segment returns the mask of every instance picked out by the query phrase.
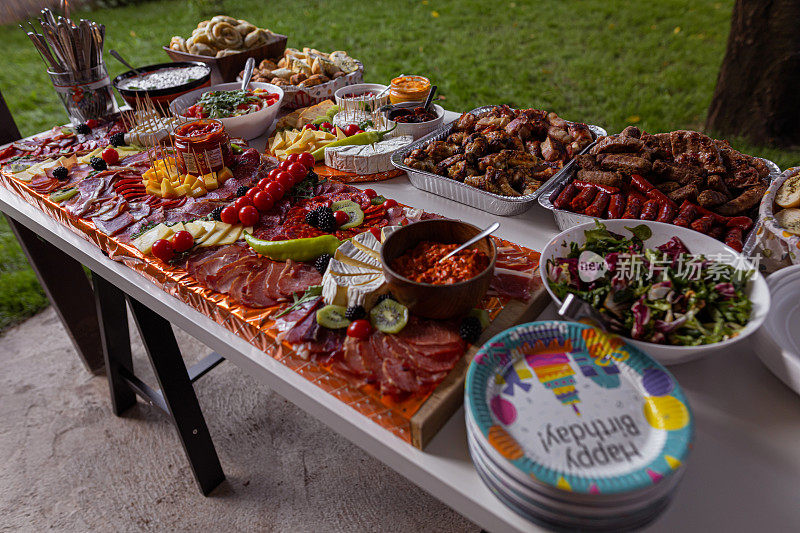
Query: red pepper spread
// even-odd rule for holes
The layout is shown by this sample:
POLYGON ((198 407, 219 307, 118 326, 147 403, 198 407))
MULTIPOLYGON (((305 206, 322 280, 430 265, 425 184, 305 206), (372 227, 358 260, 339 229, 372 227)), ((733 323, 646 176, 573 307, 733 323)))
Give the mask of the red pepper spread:
POLYGON ((441 263, 438 263, 439 259, 459 246, 458 244, 445 244, 428 241, 422 241, 392 262, 392 268, 401 275, 412 281, 439 285, 456 283, 470 279, 484 271, 489 265, 489 258, 484 251, 473 249, 464 249, 441 263))

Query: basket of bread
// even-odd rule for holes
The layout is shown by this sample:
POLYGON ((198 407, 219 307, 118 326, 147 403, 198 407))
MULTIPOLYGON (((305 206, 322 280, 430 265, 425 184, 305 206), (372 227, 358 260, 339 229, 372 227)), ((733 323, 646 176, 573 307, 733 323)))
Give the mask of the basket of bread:
POLYGON ((363 79, 363 64, 343 51, 325 53, 305 46, 302 50, 287 47, 278 61, 266 59, 259 63, 253 74, 253 80, 270 83, 281 87, 284 91, 283 108, 296 109, 313 105, 332 98, 337 89, 345 86, 361 83, 363 79))
POLYGON ((761 202, 759 210, 759 225, 755 233, 756 243, 754 252, 761 254, 760 265, 762 271, 771 272, 787 266, 800 263, 800 167, 793 167, 788 169, 772 182, 761 202))
POLYGON ((248 58, 252 57, 258 62, 266 58, 278 58, 283 55, 288 38, 264 28, 260 28, 245 20, 219 15, 207 20, 200 22, 189 37, 174 36, 164 49, 173 61, 201 61, 212 67, 212 83, 229 82, 235 81, 237 75, 243 68, 248 58))

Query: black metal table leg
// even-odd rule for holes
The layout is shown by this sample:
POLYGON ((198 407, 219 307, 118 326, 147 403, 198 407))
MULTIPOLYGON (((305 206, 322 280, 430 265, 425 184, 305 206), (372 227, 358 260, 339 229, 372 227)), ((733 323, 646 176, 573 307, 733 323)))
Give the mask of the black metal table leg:
POLYGON ((103 369, 103 354, 99 329, 99 323, 91 286, 81 264, 54 246, 41 239, 33 232, 6 215, 8 222, 47 296, 65 328, 85 367, 92 373, 101 373, 103 369))
POLYGON ((136 392, 125 377, 134 375, 127 315, 127 310, 125 296, 123 292, 100 276, 95 274, 92 279, 94 287, 97 314, 100 320, 100 331, 112 405, 112 409, 115 415, 120 416, 136 403, 136 392))
POLYGON ((169 414, 178 431, 181 442, 190 462, 194 476, 203 494, 207 495, 225 479, 224 474, 196 396, 191 381, 169 322, 129 296, 128 301, 147 353, 161 388, 161 392, 169 414))

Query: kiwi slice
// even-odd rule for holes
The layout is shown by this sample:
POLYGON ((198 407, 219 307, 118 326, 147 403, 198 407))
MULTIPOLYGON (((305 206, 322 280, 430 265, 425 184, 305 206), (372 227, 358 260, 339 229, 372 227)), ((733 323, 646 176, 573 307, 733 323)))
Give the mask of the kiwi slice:
POLYGON ((469 311, 469 316, 473 316, 479 320, 482 329, 486 329, 490 323, 490 319, 489 314, 486 310, 478 308, 474 308, 469 311))
POLYGON ((372 309, 369 314, 372 325, 381 332, 392 334, 399 333, 407 324, 409 316, 408 308, 393 299, 386 298, 372 309))
POLYGON ((316 318, 318 324, 329 329, 337 329, 346 328, 352 322, 345 317, 346 309, 345 307, 336 305, 326 305, 317 311, 316 318))
POLYGON ((358 204, 350 200, 343 200, 332 203, 331 208, 334 212, 341 210, 347 213, 349 220, 348 222, 340 226, 340 229, 348 229, 360 225, 364 219, 364 213, 358 204))

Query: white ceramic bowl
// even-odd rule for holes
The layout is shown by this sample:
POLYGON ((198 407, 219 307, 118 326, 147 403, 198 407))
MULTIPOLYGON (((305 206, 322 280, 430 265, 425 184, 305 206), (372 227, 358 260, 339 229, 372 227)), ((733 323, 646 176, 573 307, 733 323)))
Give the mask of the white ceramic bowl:
MULTIPOLYGON (((759 272, 748 284, 747 293, 753 305, 749 322, 736 337, 721 342, 698 346, 675 346, 640 341, 625 337, 626 341, 630 342, 662 364, 667 365, 687 362, 727 348, 758 330, 767 316, 770 306, 770 291, 764 278, 759 272)), ((666 243, 673 237, 678 237, 686 246, 692 254, 703 254, 707 259, 720 254, 721 262, 735 265, 739 268, 755 268, 742 255, 718 240, 690 229, 663 223, 634 220, 604 220, 603 223, 609 231, 626 236, 632 235, 624 228, 644 224, 652 230, 652 236, 645 243, 646 248, 654 248, 666 243)), ((555 236, 542 250, 540 261, 540 272, 546 289, 558 307, 562 303, 556 296, 550 287, 547 278, 547 261, 567 256, 570 242, 585 243, 584 231, 595 227, 595 222, 591 221, 571 228, 555 236)))
POLYGON ((800 333, 800 273, 800 264, 777 271, 766 279, 771 293, 772 301, 771 309, 762 327, 754 336, 753 346, 760 360, 791 389, 800 394, 800 333))
MULTIPOLYGON (((276 118, 281 106, 284 95, 284 91, 278 86, 266 83, 256 82, 250 82, 250 89, 264 89, 279 95, 278 101, 256 112, 236 117, 220 119, 230 137, 239 138, 250 140, 263 135, 270 127, 276 118)), ((212 91, 223 91, 239 90, 242 84, 238 82, 220 84, 195 90, 178 97, 170 104, 170 108, 174 114, 180 115, 187 109, 198 101, 202 94, 212 91)))
MULTIPOLYGON (((416 140, 439 128, 442 124, 444 116, 444 109, 436 104, 432 104, 432 108, 436 114, 436 119, 430 121, 419 123, 397 123, 387 119, 387 129, 391 129, 396 123, 398 127, 390 134, 395 137, 407 135, 411 136, 416 140)), ((421 107, 425 102, 403 102, 405 103, 396 104, 395 107, 404 108, 412 108, 421 107)))
MULTIPOLYGON (((347 85, 336 90, 334 94, 336 104, 341 108, 345 108, 344 99, 344 95, 349 94, 360 94, 372 91, 377 95, 386 89, 387 85, 367 83, 360 83, 362 84, 347 85)), ((365 102, 374 103, 374 110, 388 103, 389 103, 388 91, 379 98, 372 97, 361 101, 365 102)))

